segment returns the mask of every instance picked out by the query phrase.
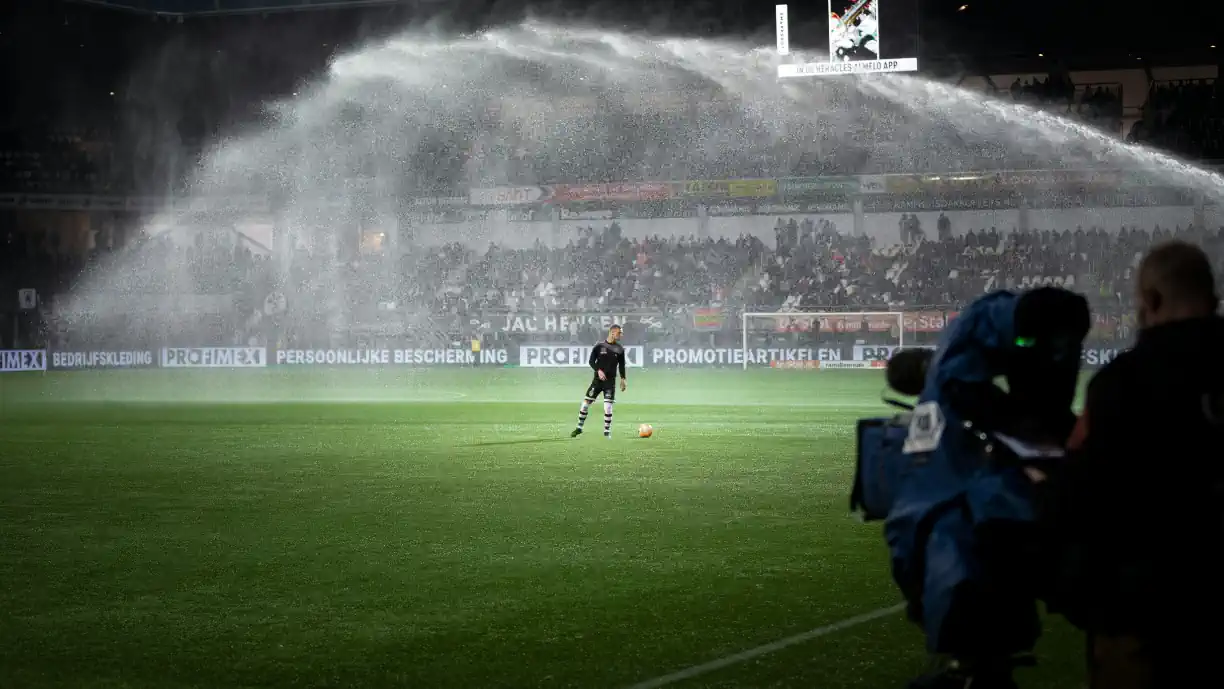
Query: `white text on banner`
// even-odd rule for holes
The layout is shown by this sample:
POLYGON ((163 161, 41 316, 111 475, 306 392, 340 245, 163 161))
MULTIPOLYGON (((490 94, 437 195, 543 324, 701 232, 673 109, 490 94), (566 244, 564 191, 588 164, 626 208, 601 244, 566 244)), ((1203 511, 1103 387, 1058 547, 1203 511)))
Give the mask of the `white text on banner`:
POLYGON ((47 358, 45 350, 0 350, 0 372, 43 371, 47 370, 47 358))
MULTIPOLYGON (((589 357, 592 350, 592 346, 580 345, 546 345, 544 346, 521 346, 519 364, 522 367, 589 367, 589 357)), ((625 346, 626 367, 641 367, 643 360, 643 346, 625 346)))
POLYGON ((201 348, 164 348, 161 352, 161 366, 167 368, 262 368, 267 366, 265 347, 203 347, 201 348))

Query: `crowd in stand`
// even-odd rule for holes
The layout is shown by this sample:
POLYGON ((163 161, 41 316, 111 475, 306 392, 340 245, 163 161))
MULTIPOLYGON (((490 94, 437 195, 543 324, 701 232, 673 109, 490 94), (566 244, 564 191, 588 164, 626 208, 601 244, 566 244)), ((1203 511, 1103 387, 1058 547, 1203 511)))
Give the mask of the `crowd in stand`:
POLYGON ((429 303, 438 313, 463 313, 467 311, 529 311, 562 307, 580 310, 622 306, 719 305, 789 311, 962 305, 988 290, 1058 284, 1087 293, 1098 308, 1121 310, 1131 300, 1131 273, 1140 254, 1155 243, 1175 237, 1202 244, 1224 270, 1224 228, 1123 228, 1119 233, 1084 227, 1017 231, 1013 228, 976 228, 962 235, 937 237, 911 236, 908 243, 882 243, 841 232, 825 219, 780 219, 773 246, 758 237, 624 239, 616 226, 568 246, 509 250, 493 245, 483 252, 456 244, 405 261, 402 298, 409 303, 429 303), (446 286, 435 299, 436 285, 446 286))
MULTIPOLYGON (((572 247, 515 251, 494 246, 477 260, 466 249, 452 248, 439 257, 408 256, 398 272, 410 276, 387 300, 416 304, 438 284, 451 284, 437 308, 446 312, 497 305, 503 308, 529 307, 554 301, 580 304, 694 302, 750 301, 786 291, 782 303, 829 306, 860 300, 870 293, 875 299, 903 303, 943 301, 950 295, 923 271, 880 258, 885 249, 845 239, 828 228, 802 227, 796 240, 779 244, 786 253, 769 257, 763 243, 753 238, 734 241, 653 239, 639 242, 624 241, 614 225, 607 233, 593 234, 572 247), (816 246, 828 247, 828 256, 820 256, 804 249, 816 246), (761 296, 743 296, 745 285, 753 285, 761 296), (747 275, 741 266, 754 266, 747 275)), ((32 127, 20 135, 0 136, 0 192, 113 193, 132 188, 116 170, 105 129, 40 131, 32 127)), ((1165 83, 1155 87, 1133 136, 1176 150, 1208 156, 1219 154, 1220 101, 1215 81, 1165 83)), ((86 266, 81 256, 49 246, 34 233, 18 232, 11 214, 0 219, 6 254, 27 257, 4 272, 7 278, 52 294, 66 289, 86 266)), ((1050 108, 1071 102, 1085 116, 1115 117, 1120 111, 1116 93, 1104 87, 1078 92, 1068 82, 1051 79, 1013 83, 1009 94, 1020 102, 1039 102, 1050 108)), ((856 161, 835 151, 818 161, 799 161, 801 172, 835 173, 855 169, 856 161)), ((207 292, 234 282, 206 268, 192 286, 207 292)), ((879 110, 864 126, 880 139, 888 139, 893 122, 879 110)), ((243 272, 248 264, 229 255, 214 260, 196 251, 188 259, 204 265, 212 261, 243 272)), ((1055 273, 1083 273, 1083 265, 1056 266, 1055 273)), ((1061 252, 1047 247, 1052 262, 1069 262, 1061 252)), ((352 280, 369 279, 369 271, 356 270, 352 280)), ((929 264, 930 243, 917 259, 929 264)), ((907 164, 919 168, 922 161, 913 155, 907 164)), ((961 276, 970 266, 948 267, 961 276)), ((938 271, 952 259, 943 256, 938 271)), ((906 163, 889 158, 887 164, 906 163)))
POLYGON ((1060 115, 1073 117, 1098 126, 1115 134, 1120 132, 1123 112, 1122 92, 1120 84, 1090 84, 1079 90, 1068 76, 1064 74, 1032 79, 1015 78, 1007 92, 1016 102, 1036 106, 1060 115))
POLYGON ((1125 228, 1114 234, 1095 228, 1034 229, 1024 232, 994 228, 970 229, 965 235, 934 238, 912 237, 910 243, 876 247, 867 238, 831 233, 817 235, 811 248, 796 252, 781 250, 774 254, 749 302, 756 305, 795 311, 878 307, 891 309, 929 305, 962 305, 988 290, 1055 284, 1087 293, 1098 309, 1119 310, 1131 299, 1131 273, 1139 257, 1149 246, 1175 236, 1199 243, 1224 266, 1224 228, 1211 231, 1194 227, 1156 228, 1125 228))
POLYGON ((518 249, 490 245, 482 250, 459 244, 406 252, 397 267, 381 262, 349 262, 333 270, 319 270, 320 263, 301 262, 286 275, 278 275, 269 258, 233 241, 209 241, 203 233, 185 245, 160 237, 114 251, 96 251, 84 265, 55 263, 50 254, 11 242, 0 245, 0 275, 6 275, 6 290, 45 284, 21 281, 41 274, 79 275, 95 266, 122 265, 124 270, 110 279, 119 303, 159 294, 229 295, 235 297, 234 319, 212 326, 223 340, 245 340, 250 313, 262 311, 269 294, 282 290, 306 320, 342 313, 350 324, 372 318, 377 310, 463 323, 478 314, 559 309, 587 312, 666 309, 681 306, 709 306, 778 311, 890 309, 961 305, 990 289, 1060 284, 1088 294, 1098 309, 1122 310, 1130 296, 1131 273, 1140 254, 1155 242, 1175 236, 1201 243, 1217 261, 1224 258, 1224 229, 1182 228, 1126 228, 1115 234, 1092 228, 1052 228, 1018 232, 1011 228, 973 228, 964 234, 927 237, 920 227, 902 242, 880 242, 846 233, 819 216, 799 220, 779 218, 773 243, 755 235, 734 238, 625 237, 615 224, 562 247, 536 246, 518 249))
POLYGON ((1188 158, 1215 160, 1224 158, 1224 93, 1217 79, 1203 79, 1160 83, 1153 86, 1140 121, 1136 123, 1130 134, 1131 139, 1169 150, 1188 158))
POLYGON ((432 303, 435 312, 489 311, 530 311, 562 307, 586 311, 631 304, 650 309, 676 304, 683 305, 721 303, 729 299, 749 274, 770 253, 759 237, 704 239, 672 237, 625 238, 616 224, 562 247, 548 247, 541 243, 526 249, 513 249, 492 245, 482 252, 456 243, 435 251, 405 257, 400 274, 403 279, 401 296, 407 303, 432 303))

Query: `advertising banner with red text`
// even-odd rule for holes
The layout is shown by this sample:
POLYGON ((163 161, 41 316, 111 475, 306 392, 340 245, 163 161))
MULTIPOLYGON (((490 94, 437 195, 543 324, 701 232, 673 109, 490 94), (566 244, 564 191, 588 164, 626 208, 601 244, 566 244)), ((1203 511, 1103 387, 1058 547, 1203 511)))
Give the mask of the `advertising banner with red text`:
MULTIPOLYGON (((774 332, 808 332, 818 327, 820 332, 835 333, 849 333, 862 332, 865 324, 867 332, 896 332, 899 318, 894 314, 880 314, 868 315, 849 313, 844 315, 830 314, 813 315, 779 313, 774 320, 773 327, 774 332)), ((902 318, 905 333, 939 333, 958 315, 957 311, 932 310, 904 311, 902 318)))
POLYGON ((660 201, 672 198, 672 184, 664 182, 624 182, 620 183, 596 184, 564 184, 551 186, 551 195, 545 200, 554 203, 612 202, 660 201))

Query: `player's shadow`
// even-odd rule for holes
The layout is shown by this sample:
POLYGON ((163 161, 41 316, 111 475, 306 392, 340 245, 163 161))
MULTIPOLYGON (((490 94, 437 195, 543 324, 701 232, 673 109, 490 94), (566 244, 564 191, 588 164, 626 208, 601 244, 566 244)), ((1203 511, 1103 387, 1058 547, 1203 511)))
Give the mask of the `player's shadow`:
POLYGON ((539 444, 570 441, 571 439, 567 437, 561 438, 552 437, 550 438, 541 438, 483 442, 469 444, 470 447, 480 447, 503 446, 539 444))

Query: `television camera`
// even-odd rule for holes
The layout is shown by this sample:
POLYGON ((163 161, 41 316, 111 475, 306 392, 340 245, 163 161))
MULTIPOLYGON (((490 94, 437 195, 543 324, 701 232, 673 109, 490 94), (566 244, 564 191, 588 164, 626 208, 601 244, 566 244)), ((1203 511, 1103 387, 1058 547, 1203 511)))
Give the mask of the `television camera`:
POLYGON ((937 350, 902 350, 888 362, 887 383, 895 393, 918 398, 914 404, 889 399, 901 411, 893 416, 859 420, 857 431, 857 465, 850 507, 868 521, 883 521, 895 581, 905 598, 908 617, 922 628, 936 667, 910 685, 915 689, 971 686, 975 689, 1014 689, 1013 668, 1033 662, 1030 654, 1040 633, 1036 602, 1042 585, 1043 555, 1033 482, 1025 475, 1025 467, 1059 461, 1076 419, 1071 407, 1077 389, 1081 349, 1090 326, 1088 304, 1082 297, 1058 288, 1042 288, 1018 294, 1002 290, 979 298, 948 325, 937 350))

